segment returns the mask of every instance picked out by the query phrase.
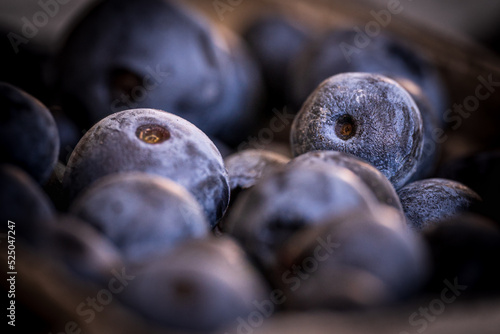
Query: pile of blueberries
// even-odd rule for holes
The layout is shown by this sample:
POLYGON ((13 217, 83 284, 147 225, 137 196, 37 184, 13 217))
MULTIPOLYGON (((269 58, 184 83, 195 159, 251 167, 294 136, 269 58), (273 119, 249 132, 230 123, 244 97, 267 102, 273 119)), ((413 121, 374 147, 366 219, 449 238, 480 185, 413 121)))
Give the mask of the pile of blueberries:
POLYGON ((249 327, 248 316, 258 314, 263 318, 290 311, 333 310, 363 310, 396 305, 416 297, 441 291, 445 280, 465 286, 472 297, 499 293, 500 219, 498 215, 500 151, 490 151, 444 163, 436 133, 445 127, 442 113, 447 103, 446 89, 435 67, 411 45, 387 33, 376 37, 369 44, 348 57, 339 45, 353 42, 355 30, 334 28, 320 36, 280 12, 258 17, 239 35, 224 28, 214 28, 199 13, 172 0, 106 0, 94 8, 78 25, 51 64, 50 80, 42 77, 41 102, 25 91, 36 78, 10 75, 24 58, 2 65, 0 89, 0 212, 2 233, 6 233, 8 220, 15 222, 18 244, 55 263, 78 279, 106 287, 117 272, 126 272, 131 282, 115 297, 128 311, 160 328, 206 332, 249 327), (263 130, 274 132, 273 142, 255 135, 263 130))

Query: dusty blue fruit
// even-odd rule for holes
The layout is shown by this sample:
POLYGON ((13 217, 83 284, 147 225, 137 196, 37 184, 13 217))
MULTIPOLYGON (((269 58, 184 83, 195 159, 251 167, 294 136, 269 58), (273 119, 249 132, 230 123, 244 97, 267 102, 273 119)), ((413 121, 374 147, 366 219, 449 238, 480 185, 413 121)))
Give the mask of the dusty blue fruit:
POLYGON ((249 149, 235 153, 225 159, 225 164, 228 171, 230 186, 232 192, 237 189, 246 189, 252 187, 261 178, 266 174, 285 165, 290 159, 280 154, 265 150, 249 149))
MULTIPOLYGON (((283 167, 290 159, 287 157, 271 151, 258 149, 248 149, 232 154, 224 160, 228 171, 231 194, 230 203, 225 216, 227 218, 230 214, 230 212, 240 195, 252 187, 263 177, 267 174, 275 170, 283 167)), ((219 230, 225 230, 225 218, 218 225, 219 230)))
POLYGON ((86 133, 73 152, 68 163, 64 177, 63 184, 72 198, 94 181, 104 176, 119 172, 140 171, 169 178, 183 186, 196 198, 203 208, 210 223, 215 225, 225 212, 229 201, 229 188, 226 170, 221 155, 210 139, 200 130, 184 119, 163 111, 148 109, 135 109, 117 113, 109 116, 97 124, 86 133))
POLYGON ((123 266, 123 260, 118 250, 109 240, 104 234, 100 233, 94 228, 87 223, 73 216, 63 215, 56 218, 56 223, 49 231, 44 249, 46 253, 51 259, 59 261, 77 275, 83 279, 89 279, 97 283, 107 284, 112 274, 112 270, 120 270, 123 266))
POLYGON ((44 183, 50 175, 56 163, 59 150, 59 141, 57 128, 54 120, 47 108, 39 101, 32 96, 9 84, 0 82, 0 163, 6 163, 16 165, 24 170, 40 183, 44 183))
POLYGON ((457 215, 468 210, 474 204, 482 200, 474 191, 462 184, 451 180, 441 179, 434 178, 422 180, 411 183, 402 188, 398 192, 409 226, 416 231, 420 231, 430 226, 436 225, 442 221, 457 215))
POLYGON ((367 185, 374 194, 380 203, 392 207, 399 212, 403 212, 399 198, 394 188, 387 178, 378 170, 368 163, 352 155, 336 151, 313 151, 297 156, 288 163, 288 168, 293 168, 296 166, 312 166, 320 164, 343 167, 349 169, 367 185))
POLYGON ((431 103, 421 88, 414 82, 408 79, 402 78, 394 78, 410 95, 415 102, 422 116, 423 128, 423 144, 422 157, 418 168, 410 181, 414 181, 430 177, 435 173, 441 150, 441 146, 444 141, 444 131, 440 125, 441 123, 435 107, 431 103))
POLYGON ((218 32, 205 18, 178 1, 150 0, 134 0, 130 1, 109 0, 100 2, 82 21, 70 36, 60 56, 58 88, 64 110, 82 128, 88 129, 97 122, 114 112, 136 108, 153 108, 167 111, 189 120, 208 134, 231 140, 232 135, 243 136, 252 119, 251 114, 255 103, 259 98, 257 89, 260 78, 255 65, 238 42, 225 39, 225 34, 218 32))
POLYGON ((158 324, 170 329, 187 331, 210 332, 230 324, 236 323, 239 317, 246 317, 253 311, 257 311, 254 303, 267 300, 269 295, 267 286, 259 274, 247 260, 243 251, 233 240, 226 238, 213 239, 188 242, 175 249, 172 253, 146 264, 136 272, 134 279, 119 297, 127 305, 153 324, 158 324))
POLYGON ((310 39, 309 32, 297 21, 284 15, 276 13, 259 16, 245 28, 242 34, 251 52, 260 66, 266 86, 269 100, 269 106, 274 107, 282 107, 285 103, 289 68, 292 62, 300 53, 310 39))
POLYGON ((323 36, 312 42, 301 53, 291 70, 291 78, 292 86, 291 95, 298 108, 321 82, 331 76, 346 72, 362 72, 377 73, 389 76, 409 79, 421 87, 435 109, 438 113, 438 119, 441 120, 446 107, 447 94, 443 83, 437 70, 431 62, 425 58, 418 48, 395 36, 387 34, 380 34, 374 37, 362 36, 358 31, 351 29, 340 29, 336 28, 329 31, 323 36))
POLYGON ((381 75, 365 73, 344 73, 332 77, 322 83, 310 96, 293 122, 291 137, 292 150, 295 156, 317 150, 333 150, 352 154, 370 163, 382 172, 397 190, 406 184, 417 170, 422 156, 423 142, 423 127, 421 115, 415 103, 407 91, 394 81, 381 75))
POLYGON ((55 219, 53 206, 50 200, 40 187, 32 178, 19 168, 10 165, 0 164, 0 218, 3 223, 0 228, 3 234, 8 232, 8 221, 13 221, 10 225, 15 232, 9 234, 17 240, 25 239, 33 244, 43 243, 48 229, 55 219))
POLYGON ((202 209, 193 196, 181 186, 170 180, 154 175, 136 172, 114 174, 103 178, 95 182, 76 199, 70 209, 71 213, 92 225, 113 242, 127 260, 140 261, 167 252, 179 243, 192 238, 202 238, 208 235, 209 225, 202 209))
POLYGON ((328 218, 322 223, 292 237, 280 251, 276 282, 286 293, 288 306, 295 308, 336 308, 373 306, 382 304, 408 296, 422 288, 428 273, 427 251, 423 242, 413 234, 400 228, 400 218, 380 211, 375 215, 357 210, 346 215, 328 218), (351 290, 354 284, 366 284, 366 286, 351 290), (367 295, 357 294, 368 287, 373 288, 366 291, 367 295), (348 270, 339 273, 344 267, 348 270))
POLYGON ((276 261, 275 253, 292 235, 308 227, 319 224, 325 217, 342 215, 351 211, 366 210, 370 211, 377 207, 375 196, 361 180, 346 168, 326 166, 299 167, 276 171, 266 176, 250 189, 239 197, 225 223, 225 230, 238 239, 247 251, 262 265, 266 268, 272 267, 276 261))

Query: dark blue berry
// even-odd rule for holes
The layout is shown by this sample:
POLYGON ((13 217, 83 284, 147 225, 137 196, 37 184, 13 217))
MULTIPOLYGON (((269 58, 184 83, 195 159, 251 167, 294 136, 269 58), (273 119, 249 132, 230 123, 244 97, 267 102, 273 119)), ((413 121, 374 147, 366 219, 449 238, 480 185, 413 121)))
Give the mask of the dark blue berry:
POLYGON ((94 183, 76 199, 70 209, 71 213, 79 217, 96 228, 109 238, 122 253, 125 258, 132 261, 141 261, 166 252, 182 241, 192 238, 202 238, 207 236, 209 229, 209 225, 202 209, 193 196, 181 186, 170 180, 154 175, 142 173, 119 173, 102 178, 94 183))
POLYGON ((415 103, 408 93, 397 82, 380 75, 365 73, 344 73, 332 77, 322 83, 308 99, 295 119, 292 127, 291 138, 292 149, 295 156, 311 151, 322 150, 333 150, 352 154, 370 163, 382 172, 397 189, 407 183, 418 169, 422 155, 423 143, 423 127, 421 115, 415 103))
POLYGON ((414 230, 419 231, 447 219, 466 211, 474 204, 482 200, 474 191, 462 184, 454 181, 443 179, 426 179, 411 183, 402 188, 398 192, 409 226, 414 230))
POLYGON ((17 88, 7 83, 0 83, 0 163, 13 164, 23 169, 40 183, 44 183, 49 177, 56 163, 59 150, 59 141, 57 128, 54 119, 46 107, 32 96, 17 88))
POLYGON ((223 216, 229 201, 229 188, 226 170, 220 153, 207 136, 192 124, 177 116, 163 111, 148 109, 135 109, 114 114, 102 120, 86 133, 73 152, 66 168, 63 184, 73 198, 83 189, 101 177, 118 172, 139 171, 158 175, 169 178, 183 186, 190 191, 202 206, 209 221, 213 225, 223 216))

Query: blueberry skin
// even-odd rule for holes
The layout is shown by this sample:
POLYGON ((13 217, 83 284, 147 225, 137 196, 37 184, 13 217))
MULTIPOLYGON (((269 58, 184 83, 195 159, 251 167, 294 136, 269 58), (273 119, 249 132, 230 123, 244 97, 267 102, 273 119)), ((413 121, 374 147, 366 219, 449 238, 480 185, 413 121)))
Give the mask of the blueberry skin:
POLYGON ((278 13, 273 13, 258 17, 247 26, 243 32, 242 35, 250 50, 260 66, 268 92, 270 103, 273 107, 284 105, 287 85, 288 75, 289 68, 292 62, 298 55, 310 39, 308 31, 302 26, 291 18, 278 13))
POLYGON ((414 182, 409 184, 398 191, 399 196, 410 228, 416 231, 420 231, 430 226, 435 225, 464 211, 466 211, 474 204, 482 199, 471 189, 460 183, 450 180, 434 178, 414 182))
POLYGON ((343 167, 348 169, 361 179, 369 188, 373 193, 381 204, 384 204, 394 208, 399 212, 404 213, 398 196, 394 188, 387 178, 378 170, 368 163, 352 155, 336 151, 313 151, 297 156, 288 163, 288 167, 293 168, 297 166, 313 166, 317 164, 343 167))
POLYGON ((255 65, 239 44, 224 40, 224 36, 208 24, 207 20, 177 1, 151 0, 134 0, 128 1, 108 0, 99 5, 87 16, 70 36, 60 56, 58 88, 63 107, 81 128, 87 129, 111 113, 134 108, 154 108, 168 111, 189 120, 208 134, 226 138, 228 130, 239 135, 244 134, 254 103, 259 100, 254 84, 261 80, 255 65))
POLYGON ((64 177, 63 185, 73 199, 83 189, 99 178, 116 172, 140 171, 169 178, 183 186, 190 191, 202 206, 209 221, 213 225, 223 216, 229 201, 229 189, 227 172, 219 152, 207 136, 192 124, 175 115, 163 111, 148 109, 135 109, 116 113, 104 119, 88 131, 74 150, 69 160, 64 177), (156 143, 148 143, 147 139, 160 141, 156 143), (152 133, 148 138, 148 128, 152 133), (146 136, 142 140, 138 137, 142 135, 146 136))
POLYGON ((47 230, 53 222, 55 218, 54 214, 54 209, 50 200, 37 183, 28 175, 20 169, 14 166, 4 164, 0 164, 0 219, 4 222, 1 226, 2 233, 8 233, 7 222, 9 220, 15 223, 14 227, 16 240, 21 238, 36 246, 44 242, 45 237, 47 230))
POLYGON ((89 224, 73 216, 67 215, 61 215, 56 218, 56 223, 49 231, 47 240, 44 247, 45 255, 61 263, 72 272, 82 279, 89 280, 101 284, 108 284, 113 269, 118 270, 124 267, 123 260, 117 248, 108 239, 89 224))
POLYGON ((408 79, 402 78, 392 78, 407 91, 415 102, 421 114, 423 125, 423 149, 419 167, 410 181, 415 181, 433 176, 436 170, 441 151, 441 145, 440 138, 435 135, 436 129, 441 129, 440 126, 441 123, 435 110, 435 109, 421 88, 414 82, 408 79))
POLYGON ((186 189, 172 181, 159 176, 143 173, 134 172, 115 174, 102 178, 94 183, 76 199, 70 209, 71 213, 92 225, 109 238, 116 246, 127 260, 134 261, 140 261, 170 251, 176 244, 191 238, 203 238, 207 236, 209 229, 209 224, 200 205, 186 189))
POLYGON ((495 223, 481 216, 473 214, 460 214, 424 231, 423 235, 429 246, 433 262, 433 269, 432 278, 429 284, 429 290, 438 291, 442 290, 442 282, 446 279, 457 279, 459 284, 467 287, 466 292, 488 292, 488 296, 492 292, 499 292, 498 282, 500 278, 498 267, 498 259, 500 255, 500 229, 495 223))
MULTIPOLYGON (((290 291, 290 286, 284 286, 283 289, 286 293, 286 301, 284 307, 290 310, 297 310, 308 311, 318 309, 345 310, 350 310, 367 309, 382 305, 388 304, 397 299, 391 291, 390 287, 380 279, 366 270, 360 269, 355 266, 339 264, 333 264, 309 275, 303 268, 302 275, 308 275, 307 279, 300 283, 300 287, 297 283, 298 290, 290 291)), ((291 280, 293 276, 284 276, 291 280)), ((299 278, 295 276, 293 284, 296 284, 295 278, 299 278)))
POLYGON ((225 164, 228 171, 231 194, 230 203, 225 215, 225 219, 219 220, 218 227, 220 231, 226 231, 225 222, 240 195, 252 187, 262 178, 267 174, 282 167, 291 160, 282 154, 267 150, 257 149, 248 149, 233 154, 225 159, 225 164))
POLYGON ((40 102, 32 96, 21 90, 9 84, 0 82, 0 163, 6 163, 18 166, 27 172, 39 183, 45 183, 56 163, 59 150, 59 140, 57 128, 54 120, 47 108, 40 102))
POLYGON ((252 302, 268 300, 270 295, 266 284, 258 273, 248 261, 242 249, 232 240, 226 237, 203 240, 192 241, 181 245, 171 253, 146 264, 137 271, 136 277, 124 291, 119 296, 125 304, 151 322, 162 325, 166 328, 202 332, 212 331, 236 322, 238 317, 247 317, 250 312, 255 311, 255 306, 252 302))
POLYGON ((292 92, 295 103, 299 107, 322 81, 333 75, 346 72, 362 72, 377 73, 393 77, 407 78, 421 87, 435 109, 437 118, 441 120, 447 105, 447 95, 441 78, 438 72, 430 62, 422 56, 418 49, 414 48, 395 36, 387 34, 381 34, 371 39, 365 47, 357 48, 348 58, 344 53, 341 46, 351 45, 355 46, 354 39, 358 33, 350 29, 335 29, 328 32, 322 37, 314 41, 301 53, 291 69, 292 92))
POLYGON ((266 269, 275 265, 276 259, 275 253, 293 234, 307 227, 317 225, 324 218, 330 216, 334 217, 350 211, 364 210, 373 211, 377 206, 376 199, 372 193, 362 181, 346 168, 338 168, 319 166, 309 167, 299 166, 299 167, 276 171, 261 179, 257 184, 247 191, 241 194, 225 222, 225 231, 239 240, 245 249, 266 269))
POLYGON ((297 156, 310 151, 323 150, 333 150, 352 154, 372 164, 386 176, 396 189, 400 188, 409 181, 418 168, 422 156, 423 140, 423 127, 421 115, 415 103, 407 92, 393 80, 380 75, 365 73, 344 73, 332 77, 322 83, 307 100, 293 122, 291 134, 292 153, 297 156))
POLYGON ((376 306, 397 299, 406 298, 421 288, 427 277, 428 255, 425 245, 419 237, 400 228, 400 218, 380 211, 375 215, 368 212, 356 211, 343 216, 329 217, 322 223, 292 237, 280 250, 277 282, 290 298, 288 306, 294 308, 302 308, 304 303, 309 308, 325 307, 376 306), (358 277, 359 273, 344 273, 353 275, 353 283, 358 279, 369 282, 376 289, 370 296, 359 296, 355 293, 348 294, 352 284, 342 275, 333 273, 345 267, 358 270, 377 279, 369 279, 370 276, 358 277), (308 273, 312 280, 303 280, 297 289, 293 277, 302 276, 298 272, 308 273), (312 270, 312 261, 317 270, 312 270), (338 293, 345 289, 345 294, 338 293))
POLYGON ((288 163, 290 159, 280 154, 271 151, 255 149, 249 149, 232 154, 225 159, 225 164, 228 172, 231 191, 239 189, 246 189, 251 187, 267 173, 283 166, 288 163))

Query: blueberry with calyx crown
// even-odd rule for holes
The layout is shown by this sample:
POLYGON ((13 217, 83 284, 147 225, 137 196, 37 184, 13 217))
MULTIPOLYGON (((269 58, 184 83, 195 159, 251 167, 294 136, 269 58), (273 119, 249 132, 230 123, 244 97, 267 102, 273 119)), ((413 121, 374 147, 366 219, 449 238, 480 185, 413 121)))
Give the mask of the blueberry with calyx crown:
POLYGON ((311 151, 322 150, 340 151, 354 155, 372 164, 386 176, 397 190, 408 182, 417 170, 421 162, 423 146, 423 129, 422 118, 417 106, 407 91, 394 81, 381 75, 366 73, 344 73, 332 77, 323 82, 310 96, 293 122, 291 134, 292 149, 295 156, 311 151))
POLYGON ((101 177, 118 172, 138 171, 162 176, 171 179, 187 189, 199 201, 212 227, 223 216, 229 201, 229 189, 227 173, 221 155, 211 140, 200 130, 188 121, 167 112, 150 109, 133 109, 111 115, 101 121, 88 131, 75 148, 68 162, 63 182, 65 188, 73 198, 86 187, 101 177))

